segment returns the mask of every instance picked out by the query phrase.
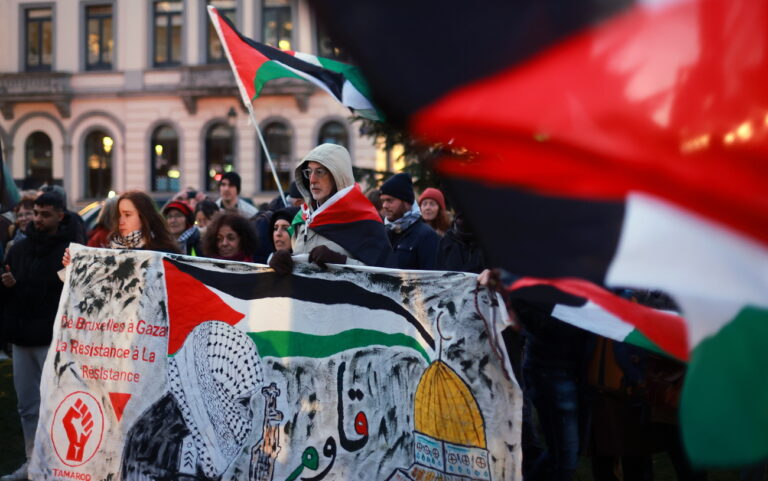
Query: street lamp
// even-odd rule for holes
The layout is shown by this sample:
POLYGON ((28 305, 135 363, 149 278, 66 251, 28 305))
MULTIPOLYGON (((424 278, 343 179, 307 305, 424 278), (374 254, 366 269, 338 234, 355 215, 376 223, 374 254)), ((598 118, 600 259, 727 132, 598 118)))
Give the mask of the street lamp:
POLYGON ((236 124, 237 118, 237 114, 234 107, 230 107, 229 111, 227 113, 227 122, 229 126, 234 128, 236 124))

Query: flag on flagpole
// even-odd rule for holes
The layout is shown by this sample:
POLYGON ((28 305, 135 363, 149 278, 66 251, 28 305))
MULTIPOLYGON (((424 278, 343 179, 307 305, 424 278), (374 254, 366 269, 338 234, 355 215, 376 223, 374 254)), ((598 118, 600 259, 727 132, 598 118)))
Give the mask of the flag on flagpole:
POLYGON ((337 38, 358 61, 386 115, 425 141, 449 143, 477 154, 470 160, 445 159, 437 164, 452 197, 473 225, 491 263, 519 275, 540 278, 578 277, 599 285, 659 289, 671 294, 682 311, 690 361, 681 404, 682 429, 688 454, 697 466, 743 465, 768 459, 768 383, 762 371, 768 360, 768 198, 763 193, 768 182, 768 52, 754 52, 768 34, 768 6, 765 2, 718 0, 495 2, 484 2, 469 9, 460 2, 377 2, 354 0, 324 0, 313 5, 337 38))
POLYGON ((238 84, 243 100, 246 105, 257 98, 268 81, 280 78, 297 78, 310 82, 327 92, 357 115, 373 120, 381 120, 381 116, 370 99, 370 91, 360 71, 354 66, 330 59, 292 51, 284 51, 255 41, 241 35, 227 18, 221 15, 215 7, 208 6, 209 15, 220 39, 238 84))

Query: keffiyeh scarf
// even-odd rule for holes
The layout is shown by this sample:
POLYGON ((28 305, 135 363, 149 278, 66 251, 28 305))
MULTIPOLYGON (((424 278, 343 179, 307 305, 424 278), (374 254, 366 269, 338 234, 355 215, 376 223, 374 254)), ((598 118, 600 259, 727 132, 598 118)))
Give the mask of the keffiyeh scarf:
POLYGON ((124 236, 115 236, 111 239, 109 247, 115 249, 140 249, 145 247, 146 243, 141 230, 136 230, 124 236))
POLYGON ((259 392, 263 382, 262 366, 255 344, 246 334, 223 322, 213 321, 198 325, 189 335, 182 348, 169 362, 168 378, 171 392, 177 401, 184 421, 191 434, 199 463, 207 477, 216 478, 222 474, 240 452, 251 430, 251 424, 254 413, 251 409, 252 398, 259 392))

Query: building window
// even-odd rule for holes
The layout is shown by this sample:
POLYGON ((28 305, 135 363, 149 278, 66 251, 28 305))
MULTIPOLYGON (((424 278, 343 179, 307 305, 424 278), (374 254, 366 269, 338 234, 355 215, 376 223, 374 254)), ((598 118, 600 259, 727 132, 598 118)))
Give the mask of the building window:
POLYGON ((284 50, 292 50, 292 34, 293 30, 291 0, 264 0, 262 11, 262 38, 264 43, 278 48, 284 50))
MULTIPOLYGON (((208 63, 219 63, 226 62, 226 56, 224 52, 220 41, 212 22, 207 21, 208 29, 207 55, 208 63)), ((236 0, 208 0, 208 4, 216 7, 220 14, 230 20, 236 26, 236 0)), ((209 17, 206 12, 206 19, 209 17)))
POLYGON ((171 126, 161 126, 154 130, 151 139, 150 147, 152 190, 156 192, 176 192, 180 190, 180 172, 178 158, 178 136, 176 132, 171 126))
POLYGON ((317 142, 317 144, 330 143, 340 145, 346 148, 349 148, 349 140, 348 131, 345 125, 337 121, 329 121, 322 125, 319 131, 317 142))
POLYGON ((108 193, 112 188, 112 161, 111 152, 115 149, 114 140, 106 133, 102 131, 93 131, 85 137, 84 148, 85 180, 84 198, 101 198, 106 197, 108 193))
POLYGON ((175 1, 154 1, 154 65, 159 67, 180 65, 182 54, 182 0, 175 1))
POLYGON ((25 57, 25 70, 30 71, 50 71, 52 67, 52 62, 53 50, 52 43, 53 39, 52 8, 32 8, 25 11, 25 36, 26 40, 25 57))
POLYGON ((318 22, 316 31, 318 48, 317 55, 321 57, 332 59, 343 62, 351 63, 348 53, 343 49, 332 39, 327 30, 322 23, 318 22))
POLYGON ((44 133, 39 131, 31 134, 27 139, 25 143, 25 176, 24 185, 36 187, 45 183, 52 184, 53 180, 52 168, 53 164, 52 151, 52 143, 49 137, 44 133))
POLYGON ((86 6, 86 29, 85 33, 86 37, 86 70, 108 70, 112 68, 112 60, 114 40, 113 39, 113 30, 112 5, 86 6))
MULTIPOLYGON (((290 183, 291 173, 293 166, 291 151, 292 137, 292 132, 289 126, 281 122, 272 122, 265 126, 263 130, 263 135, 268 152, 277 171, 280 182, 285 191, 290 183)), ((274 191, 278 190, 270 165, 262 149, 261 154, 261 191, 274 191)))
POLYGON ((206 170, 207 175, 205 188, 209 191, 216 191, 223 172, 231 172, 234 168, 234 134, 233 129, 228 125, 221 122, 210 127, 206 134, 205 143, 205 148, 206 170))

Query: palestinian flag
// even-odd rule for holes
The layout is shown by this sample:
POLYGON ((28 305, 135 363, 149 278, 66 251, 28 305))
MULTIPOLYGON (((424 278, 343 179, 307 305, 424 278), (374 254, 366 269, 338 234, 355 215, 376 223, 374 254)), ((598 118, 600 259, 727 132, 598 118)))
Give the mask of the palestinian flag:
POLYGON ((663 310, 645 306, 616 295, 607 290, 585 280, 573 278, 557 279, 539 279, 528 277, 505 280, 511 298, 553 304, 551 315, 561 321, 616 341, 629 343, 642 348, 684 361, 688 360, 688 351, 685 320, 670 310, 663 310))
POLYGON ((374 120, 380 120, 380 115, 369 99, 370 95, 369 89, 359 70, 354 66, 329 59, 292 51, 283 51, 242 36, 225 16, 220 15, 216 7, 208 6, 209 16, 217 32, 234 74, 245 105, 257 98, 268 81, 280 78, 296 78, 308 81, 323 89, 357 115, 374 120))
POLYGON ((4 147, 0 141, 0 212, 4 212, 11 209, 19 201, 19 194, 10 172, 3 159, 4 147))
POLYGON ((175 355, 188 335, 197 325, 210 320, 225 322, 246 332, 254 341, 261 357, 296 357, 325 358, 346 350, 372 346, 390 347, 397 346, 409 350, 429 364, 435 357, 435 340, 429 329, 400 304, 390 298, 345 280, 327 280, 297 275, 282 276, 270 271, 243 274, 221 271, 167 258, 164 262, 170 326, 168 354, 175 355))
POLYGON ((738 466, 768 459, 768 380, 763 371, 768 362, 768 196, 764 195, 768 179, 768 54, 757 48, 768 36, 768 2, 744 0, 693 0, 598 2, 593 0, 537 2, 482 2, 469 9, 461 2, 326 0, 313 3, 337 38, 350 51, 371 83, 376 101, 392 119, 426 141, 448 143, 475 153, 471 160, 446 158, 437 164, 452 197, 476 229, 491 264, 523 276, 539 278, 577 277, 599 285, 659 289, 671 294, 683 312, 690 362, 680 408, 684 442, 693 462, 699 466, 738 466))
POLYGON ((329 239, 350 252, 354 258, 362 262, 366 265, 384 267, 389 266, 392 251, 384 225, 376 209, 362 192, 358 184, 354 184, 339 191, 330 198, 317 209, 311 212, 305 203, 302 207, 302 219, 308 224, 308 228, 329 239))

